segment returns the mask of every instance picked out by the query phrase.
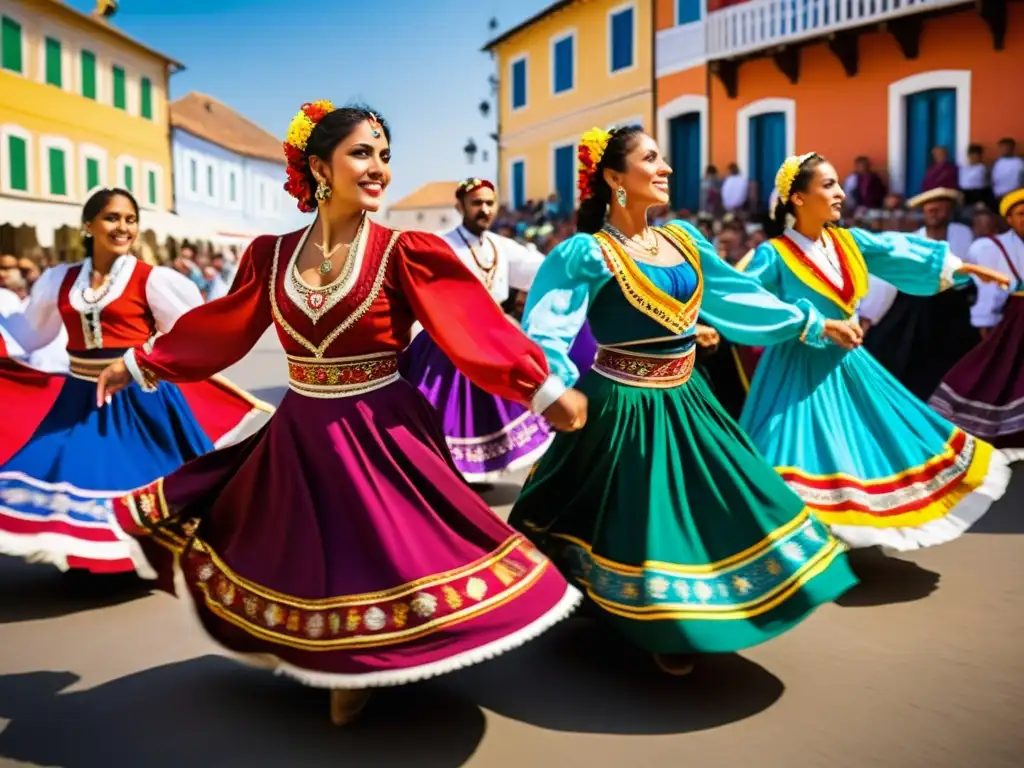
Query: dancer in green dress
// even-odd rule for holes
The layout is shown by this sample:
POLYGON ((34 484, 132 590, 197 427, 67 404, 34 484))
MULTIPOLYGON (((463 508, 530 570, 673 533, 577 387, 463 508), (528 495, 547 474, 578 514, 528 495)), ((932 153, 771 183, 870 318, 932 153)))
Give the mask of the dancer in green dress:
POLYGON ((523 328, 545 351, 552 370, 568 388, 578 376, 567 354, 576 332, 588 318, 600 348, 594 368, 576 385, 589 399, 587 422, 580 431, 559 434, 548 452, 534 468, 509 521, 532 538, 582 588, 605 617, 673 675, 689 672, 696 652, 732 652, 764 641, 793 627, 820 604, 833 601, 856 583, 840 544, 809 513, 716 400, 699 374, 693 374, 697 314, 736 343, 762 346, 798 339, 813 346, 858 344, 860 330, 846 322, 825 320, 808 302, 787 305, 723 262, 694 226, 680 221, 652 230, 647 227, 646 209, 667 203, 669 169, 652 138, 636 127, 608 133, 594 128, 581 140, 579 233, 547 256, 529 293, 523 328))

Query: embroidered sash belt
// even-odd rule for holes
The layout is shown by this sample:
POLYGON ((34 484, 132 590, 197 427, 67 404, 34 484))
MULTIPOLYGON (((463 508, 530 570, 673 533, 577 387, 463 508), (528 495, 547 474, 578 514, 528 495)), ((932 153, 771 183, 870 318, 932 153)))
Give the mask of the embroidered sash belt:
POLYGON ((289 387, 294 391, 307 397, 329 399, 353 396, 376 390, 394 382, 399 378, 398 356, 391 352, 356 357, 336 358, 307 358, 288 355, 289 387))
POLYGON ((75 378, 95 383, 104 369, 112 363, 120 359, 120 355, 108 358, 84 358, 69 354, 69 374, 75 378))
POLYGON ((696 348, 692 347, 685 352, 664 354, 626 352, 620 349, 600 347, 593 367, 596 372, 615 381, 634 387, 657 388, 671 388, 682 385, 688 381, 693 371, 696 348))

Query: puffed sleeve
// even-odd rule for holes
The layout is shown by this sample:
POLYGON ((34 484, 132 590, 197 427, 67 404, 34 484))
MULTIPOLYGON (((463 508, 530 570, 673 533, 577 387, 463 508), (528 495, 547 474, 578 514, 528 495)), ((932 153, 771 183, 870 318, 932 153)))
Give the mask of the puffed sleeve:
POLYGON ((523 314, 523 329, 544 351, 552 371, 566 387, 572 386, 580 374, 569 355, 569 351, 586 318, 591 296, 611 277, 597 240, 592 235, 578 234, 559 244, 547 255, 539 269, 528 295, 523 314))
POLYGON ((170 331, 181 316, 190 310, 203 304, 203 298, 199 289, 192 280, 171 269, 164 267, 155 267, 148 278, 146 288, 147 301, 155 320, 158 331, 165 334, 170 331))
POLYGON ((854 228, 849 231, 865 260, 868 272, 890 283, 899 291, 914 295, 934 295, 955 285, 966 284, 970 281, 970 276, 954 274, 964 263, 950 251, 948 243, 929 239, 915 235, 895 232, 871 233, 862 229, 854 228))
POLYGON ((21 348, 27 354, 46 347, 59 336, 63 326, 63 322, 57 306, 59 292, 70 265, 62 264, 45 271, 36 282, 32 289, 29 300, 26 305, 0 318, 0 325, 21 348))
MULTIPOLYGON (((980 328, 991 328, 998 324, 1002 318, 1003 310, 1009 294, 998 286, 977 281, 977 300, 971 308, 971 321, 973 326, 980 328)), ((989 238, 980 238, 972 244, 968 252, 967 260, 977 265, 1001 271, 1007 271, 1006 259, 996 242, 989 238)))
POLYGON ((512 289, 520 291, 529 291, 537 272, 544 260, 544 255, 538 251, 527 247, 513 240, 507 239, 505 243, 509 260, 509 285, 512 289))
POLYGON ((396 264, 399 286, 415 317, 430 336, 452 361, 471 381, 490 393, 503 398, 530 405, 535 412, 542 412, 565 392, 557 378, 550 375, 542 350, 509 321, 478 278, 461 262, 444 240, 435 235, 421 232, 403 232, 398 242, 396 264))
POLYGON ((229 293, 221 298, 194 308, 177 318, 171 330, 145 346, 129 350, 125 357, 126 364, 136 381, 147 390, 152 390, 144 371, 159 379, 178 382, 202 381, 237 362, 252 348, 272 322, 268 289, 275 237, 263 236, 254 241, 242 256, 238 274, 229 293))
POLYGON ((719 257, 714 248, 695 227, 687 222, 677 221, 678 225, 688 232, 698 248, 704 281, 704 295, 700 313, 703 320, 732 342, 750 346, 768 346, 796 339, 815 347, 824 347, 830 342, 824 337, 824 319, 808 300, 800 299, 794 304, 783 302, 768 287, 778 291, 778 276, 777 253, 768 242, 758 247, 745 272, 739 272, 719 257))

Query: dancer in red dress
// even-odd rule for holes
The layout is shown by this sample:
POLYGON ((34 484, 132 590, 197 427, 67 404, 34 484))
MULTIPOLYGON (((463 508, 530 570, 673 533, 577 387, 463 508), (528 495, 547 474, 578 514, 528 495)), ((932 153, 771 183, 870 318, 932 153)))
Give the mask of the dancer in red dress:
POLYGON ((302 232, 257 238, 244 255, 230 294, 195 310, 148 351, 138 346, 100 376, 99 401, 134 379, 151 389, 158 381, 200 380, 240 359, 273 324, 287 355, 289 391, 264 431, 244 443, 205 456, 115 503, 118 520, 140 543, 167 588, 192 604, 207 635, 236 655, 315 686, 332 688, 332 720, 344 724, 363 708, 366 688, 412 682, 492 658, 535 637, 571 612, 581 597, 535 547, 496 516, 458 475, 432 408, 419 391, 399 376, 397 359, 416 320, 473 382, 494 394, 532 407, 558 429, 577 429, 585 419, 585 399, 550 376, 542 351, 509 322, 478 279, 437 235, 395 231, 368 221, 365 212, 377 210, 391 177, 389 131, 372 112, 319 102, 305 105, 293 121, 285 147, 289 161, 287 190, 318 217, 302 232))

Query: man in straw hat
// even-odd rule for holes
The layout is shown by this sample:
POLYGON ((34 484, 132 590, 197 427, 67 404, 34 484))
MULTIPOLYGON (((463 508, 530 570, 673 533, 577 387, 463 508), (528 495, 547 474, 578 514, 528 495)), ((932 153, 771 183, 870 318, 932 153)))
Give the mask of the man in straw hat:
MULTIPOLYGON (((970 321, 970 308, 977 291, 972 284, 960 290, 950 290, 931 296, 916 296, 900 292, 889 284, 872 276, 869 293, 861 307, 861 317, 871 329, 863 343, 880 363, 917 397, 927 400, 949 369, 980 340, 970 321)), ((921 209, 924 225, 913 234, 930 239, 947 241, 953 254, 970 263, 968 253, 974 235, 970 227, 952 220, 955 207, 963 203, 963 195, 959 190, 938 186, 908 200, 907 206, 921 209)))

